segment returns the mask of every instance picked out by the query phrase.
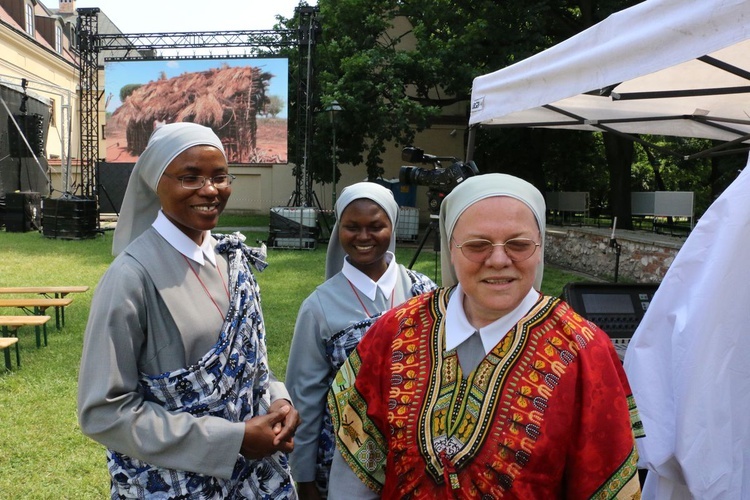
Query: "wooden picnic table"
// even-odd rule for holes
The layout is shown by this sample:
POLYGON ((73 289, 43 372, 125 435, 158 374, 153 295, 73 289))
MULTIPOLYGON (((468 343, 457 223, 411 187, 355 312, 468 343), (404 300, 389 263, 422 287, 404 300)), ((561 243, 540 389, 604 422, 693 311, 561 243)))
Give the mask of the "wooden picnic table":
POLYGON ((16 294, 30 293, 47 294, 58 294, 62 297, 70 293, 82 293, 89 290, 89 286, 81 285, 83 286, 32 286, 10 287, 0 287, 0 293, 7 294, 15 293, 16 294))
MULTIPOLYGON (((20 308, 37 316, 43 316, 47 307, 63 308, 71 304, 73 299, 71 298, 10 298, 6 299, 0 299, 0 307, 13 307, 20 308)), ((47 346, 47 339, 46 320, 42 327, 44 335, 44 345, 47 346)), ((37 347, 41 347, 40 336, 40 331, 37 325, 36 330, 37 347)))
MULTIPOLYGON (((89 290, 89 286, 83 285, 74 285, 70 286, 31 286, 9 287, 0 287, 0 294, 25 294, 30 293, 43 295, 49 298, 51 294, 55 298, 65 298, 66 295, 73 293, 83 293, 89 290)), ((55 312, 56 326, 58 329, 65 324, 65 311, 64 307, 55 307, 55 312)))
MULTIPOLYGON (((5 358, 6 368, 10 371, 10 353, 8 349, 10 345, 15 344, 17 366, 20 366, 20 355, 17 336, 17 330, 23 326, 34 326, 36 331, 37 341, 37 348, 40 344, 39 328, 50 320, 50 316, 44 315, 24 315, 20 316, 0 316, 0 326, 2 326, 2 336, 0 344, 6 347, 5 352, 5 358)), ((46 344, 46 336, 45 338, 45 346, 46 344)))
POLYGON ((4 350, 6 370, 10 371, 12 367, 10 359, 10 352, 9 350, 10 346, 15 344, 16 352, 17 364, 20 368, 20 354, 18 344, 18 337, 0 337, 0 350, 4 350))

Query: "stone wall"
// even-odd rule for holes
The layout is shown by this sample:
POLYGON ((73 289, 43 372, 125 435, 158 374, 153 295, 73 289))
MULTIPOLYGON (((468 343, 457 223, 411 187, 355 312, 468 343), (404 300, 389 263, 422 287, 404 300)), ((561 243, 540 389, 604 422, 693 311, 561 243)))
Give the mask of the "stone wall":
MULTIPOLYGON (((545 253, 545 262, 587 274, 609 281, 613 281, 616 265, 616 250, 610 247, 610 235, 606 229, 589 228, 547 227, 545 253)), ((616 240, 621 246, 618 270, 618 282, 657 283, 661 281, 685 239, 665 237, 661 238, 643 231, 622 231, 616 235, 616 240)))

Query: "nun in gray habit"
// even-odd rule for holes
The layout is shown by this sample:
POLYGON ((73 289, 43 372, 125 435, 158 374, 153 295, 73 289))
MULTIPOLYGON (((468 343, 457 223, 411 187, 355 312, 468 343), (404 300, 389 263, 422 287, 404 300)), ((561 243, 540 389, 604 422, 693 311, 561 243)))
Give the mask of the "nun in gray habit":
MULTIPOLYGON (((286 374, 286 384, 302 419, 295 436, 295 449, 290 458, 293 474, 298 483, 302 497, 304 488, 316 488, 325 499, 334 444, 329 417, 326 407, 326 395, 334 375, 369 327, 383 312, 412 297, 435 288, 435 284, 427 277, 397 263, 394 255, 396 230, 399 208, 390 190, 374 182, 361 182, 345 187, 335 205, 336 219, 328 245, 326 265, 326 280, 304 300, 298 314, 286 374), (353 202, 364 199, 372 201, 387 215, 390 237, 388 248, 379 258, 387 263, 386 271, 377 279, 373 280, 352 264, 342 244, 340 235, 342 215, 353 202)), ((359 210, 353 206, 348 210, 359 210)))
MULTIPOLYGON (((180 154, 196 146, 204 146, 190 152, 200 168, 202 154, 224 160, 211 163, 210 170, 186 170, 188 174, 226 175, 226 157, 220 140, 211 129, 192 123, 174 123, 156 128, 130 177, 114 238, 113 253, 117 256, 97 286, 85 334, 78 393, 79 422, 83 433, 106 446, 112 497, 209 498, 261 498, 261 491, 273 498, 297 498, 286 457, 278 448, 259 451, 246 441, 250 424, 263 425, 268 429, 288 426, 288 421, 269 420, 279 412, 291 413, 288 393, 269 371, 258 287, 250 267, 265 268, 264 250, 245 247, 239 234, 225 236, 203 231, 200 245, 163 214, 161 197, 171 197, 171 202, 193 195, 177 177, 156 194, 165 171, 180 154)), ((231 191, 229 184, 217 186, 212 182, 212 188, 225 203, 231 191)))

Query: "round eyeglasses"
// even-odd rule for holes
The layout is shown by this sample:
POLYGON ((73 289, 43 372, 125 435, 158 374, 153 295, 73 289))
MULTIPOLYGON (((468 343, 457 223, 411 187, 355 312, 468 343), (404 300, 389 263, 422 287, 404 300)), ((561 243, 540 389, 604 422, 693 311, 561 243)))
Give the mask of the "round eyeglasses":
POLYGON ((519 262, 529 259, 540 245, 533 240, 526 238, 513 238, 501 243, 494 243, 485 239, 471 239, 459 244, 454 243, 455 247, 460 249, 463 255, 469 260, 476 263, 481 263, 487 260, 491 255, 495 246, 502 246, 509 259, 515 262, 519 262))
POLYGON ((182 188, 194 190, 198 190, 205 186, 207 181, 217 189, 221 189, 229 187, 237 176, 230 174, 222 174, 211 177, 192 175, 175 176, 165 173, 163 175, 179 181, 182 188))

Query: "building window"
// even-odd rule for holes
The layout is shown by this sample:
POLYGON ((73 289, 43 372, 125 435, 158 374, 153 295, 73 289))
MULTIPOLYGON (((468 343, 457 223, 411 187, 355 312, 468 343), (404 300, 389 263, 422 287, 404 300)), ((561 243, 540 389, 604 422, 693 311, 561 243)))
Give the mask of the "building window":
POLYGON ((28 35, 34 36, 34 9, 31 3, 25 3, 25 30, 28 35))
POLYGON ((62 54, 63 49, 62 36, 62 27, 56 25, 55 30, 55 49, 58 54, 62 54))

